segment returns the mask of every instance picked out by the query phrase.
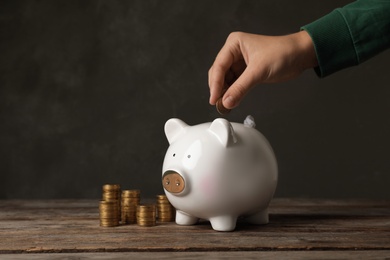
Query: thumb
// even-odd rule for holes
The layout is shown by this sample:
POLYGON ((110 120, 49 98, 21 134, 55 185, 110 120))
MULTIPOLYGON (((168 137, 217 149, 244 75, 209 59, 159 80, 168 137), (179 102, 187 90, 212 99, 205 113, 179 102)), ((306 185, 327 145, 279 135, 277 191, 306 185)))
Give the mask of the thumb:
POLYGON ((245 96, 255 84, 255 80, 254 73, 247 67, 237 80, 231 85, 225 93, 222 100, 223 106, 228 109, 231 109, 238 106, 242 100, 245 96))

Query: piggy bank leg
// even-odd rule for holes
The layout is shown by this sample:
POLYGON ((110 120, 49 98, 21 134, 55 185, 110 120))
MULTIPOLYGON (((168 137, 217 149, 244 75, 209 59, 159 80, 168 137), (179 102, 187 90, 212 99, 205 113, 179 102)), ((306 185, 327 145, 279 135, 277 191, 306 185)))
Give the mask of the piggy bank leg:
POLYGON ((217 231, 232 231, 234 230, 236 226, 237 218, 236 216, 217 216, 219 217, 214 217, 209 219, 213 229, 217 231))
POLYGON ((176 223, 179 225, 192 225, 197 223, 199 219, 188 214, 182 211, 178 210, 176 212, 176 223))
POLYGON ((248 222, 252 224, 259 225, 263 224, 267 224, 269 222, 268 209, 264 209, 264 210, 258 212, 247 217, 246 220, 248 222))

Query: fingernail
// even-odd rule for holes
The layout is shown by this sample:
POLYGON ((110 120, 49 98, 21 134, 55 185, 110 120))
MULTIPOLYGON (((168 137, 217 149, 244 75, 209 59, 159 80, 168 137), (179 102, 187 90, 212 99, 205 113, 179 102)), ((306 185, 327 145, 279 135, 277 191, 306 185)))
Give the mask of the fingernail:
POLYGON ((212 106, 212 97, 210 95, 209 102, 212 106))
POLYGON ((234 100, 232 96, 227 96, 227 97, 223 99, 223 103, 226 108, 233 108, 235 104, 234 105, 234 100))

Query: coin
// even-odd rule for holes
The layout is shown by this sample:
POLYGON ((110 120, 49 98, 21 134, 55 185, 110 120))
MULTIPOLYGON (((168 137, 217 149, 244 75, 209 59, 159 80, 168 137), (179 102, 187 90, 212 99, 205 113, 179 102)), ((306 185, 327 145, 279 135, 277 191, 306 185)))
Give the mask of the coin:
POLYGON ((100 226, 107 227, 119 226, 119 218, 118 213, 119 211, 118 202, 114 200, 110 201, 103 201, 105 200, 99 202, 99 208, 100 226))
POLYGON ((153 204, 148 204, 146 205, 138 205, 137 208, 136 216, 137 218, 137 224, 141 226, 155 226, 156 224, 156 206, 153 204))
POLYGON ((132 224, 136 223, 136 219, 137 206, 139 205, 140 201, 140 190, 123 190, 122 192, 121 211, 121 215, 122 219, 121 220, 123 224, 132 224))
POLYGON ((116 184, 104 184, 102 188, 102 199, 106 201, 115 200, 119 200, 121 196, 120 185, 116 184))
POLYGON ((216 103, 216 108, 219 114, 224 115, 228 114, 231 110, 232 109, 228 109, 223 106, 222 98, 219 98, 216 103))
POLYGON ((143 211, 150 212, 155 210, 156 208, 155 204, 142 204, 144 205, 139 205, 137 206, 137 210, 142 212, 143 211))
POLYGON ((174 221, 175 217, 176 210, 175 209, 171 204, 168 199, 166 195, 158 195, 156 196, 157 200, 157 216, 158 216, 157 220, 160 222, 169 222, 174 221))
POLYGON ((117 208, 113 209, 113 208, 109 210, 112 212, 116 212, 117 216, 118 215, 117 217, 120 221, 121 217, 121 209, 120 211, 121 205, 121 189, 119 184, 106 184, 102 186, 102 201, 110 202, 114 202, 117 204, 117 208))
POLYGON ((116 190, 120 190, 120 185, 118 184, 105 184, 105 186, 104 184, 102 188, 103 190, 104 191, 109 191, 116 190))
POLYGON ((140 197, 140 190, 123 190, 122 193, 122 197, 132 198, 136 197, 140 197))
POLYGON ((137 224, 140 226, 145 226, 149 227, 154 226, 156 225, 156 221, 155 220, 153 221, 144 221, 137 219, 137 224))
POLYGON ((114 227, 119 225, 113 222, 105 222, 101 220, 100 221, 100 226, 105 227, 114 227))
POLYGON ((136 223, 140 226, 147 227, 155 226, 157 220, 160 222, 165 222, 174 221, 176 210, 169 201, 166 195, 156 195, 156 204, 146 204, 140 205, 140 190, 125 190, 121 191, 120 185, 116 184, 105 184, 102 188, 102 199, 99 204, 99 210, 100 226, 105 227, 114 227, 120 224, 129 224, 136 223))
POLYGON ((125 207, 128 206, 126 207, 135 206, 133 205, 137 206, 140 202, 140 200, 138 199, 134 199, 130 200, 125 198, 122 198, 122 202, 121 203, 122 207, 125 206, 125 207))

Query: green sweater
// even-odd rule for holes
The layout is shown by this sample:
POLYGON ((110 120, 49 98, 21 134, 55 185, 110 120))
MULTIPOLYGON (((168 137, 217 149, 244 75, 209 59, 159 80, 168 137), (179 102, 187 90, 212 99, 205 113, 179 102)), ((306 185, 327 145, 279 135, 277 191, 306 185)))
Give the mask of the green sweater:
POLYGON ((313 41, 319 65, 315 70, 319 77, 324 77, 342 69, 359 64, 374 56, 390 47, 390 0, 359 0, 340 8, 336 9, 327 15, 301 28, 309 33, 313 41))

